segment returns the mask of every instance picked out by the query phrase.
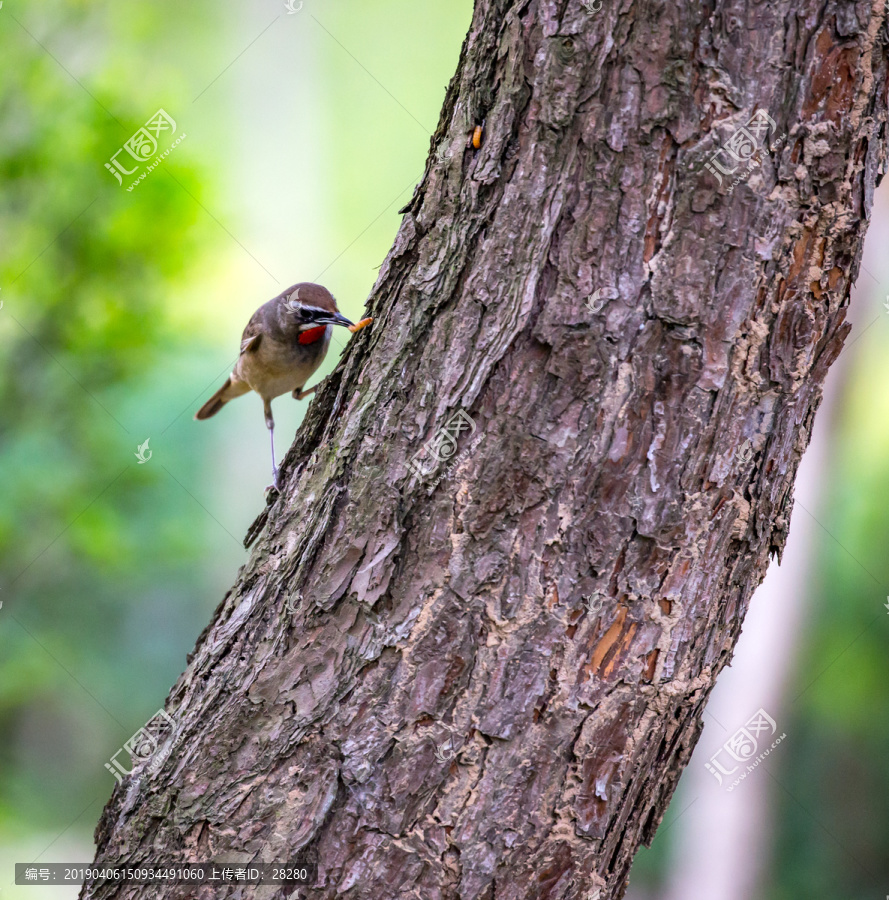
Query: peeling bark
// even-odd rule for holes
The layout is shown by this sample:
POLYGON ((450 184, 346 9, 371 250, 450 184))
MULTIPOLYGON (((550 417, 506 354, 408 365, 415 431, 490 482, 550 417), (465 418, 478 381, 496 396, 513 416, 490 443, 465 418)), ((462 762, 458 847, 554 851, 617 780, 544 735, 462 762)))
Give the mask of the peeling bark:
MULTIPOLYGON (((367 304, 375 324, 358 335, 315 400, 285 462, 286 489, 251 529, 252 555, 208 626, 166 704, 178 727, 153 760, 117 787, 97 829, 99 863, 315 859, 319 878, 310 890, 231 888, 225 896, 501 898, 621 898, 635 851, 652 837, 700 732, 702 710, 717 673, 729 660, 752 592, 785 540, 796 467, 808 441, 824 377, 845 339, 844 311, 857 270, 875 183, 884 169, 887 77, 884 2, 606 3, 600 11, 542 0, 479 0, 423 176, 367 304), (775 122, 753 174, 731 191, 704 166, 760 108, 775 122), (476 424, 428 477, 416 474, 409 460, 460 409, 476 424), (468 138, 484 122, 480 149, 468 138)), ((85 887, 84 898, 221 896, 217 889, 85 887)))

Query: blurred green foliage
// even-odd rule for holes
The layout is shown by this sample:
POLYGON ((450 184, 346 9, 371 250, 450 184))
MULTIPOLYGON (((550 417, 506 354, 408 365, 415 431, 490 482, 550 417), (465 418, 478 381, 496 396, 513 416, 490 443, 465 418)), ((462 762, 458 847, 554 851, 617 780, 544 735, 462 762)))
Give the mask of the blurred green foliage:
MULTIPOLYGON (((802 897, 859 900, 889 894, 889 764, 889 611, 889 554, 886 549, 889 515, 884 501, 889 495, 889 394, 873 388, 889 379, 884 349, 887 327, 882 308, 877 323, 859 342, 838 426, 825 504, 817 567, 813 573, 813 615, 790 695, 786 731, 793 739, 793 757, 782 757, 778 777, 787 790, 776 793, 777 838, 771 900, 795 900, 802 897)), ((861 322, 854 333, 861 334, 867 326, 861 322)))
MULTIPOLYGON (((192 197, 203 194, 203 174, 181 153, 164 161, 170 172, 153 172, 134 194, 122 189, 102 165, 176 88, 181 76, 161 58, 153 61, 151 90, 147 89, 143 57, 164 42, 167 18, 179 5, 162 1, 128 15, 112 4, 58 4, 42 11, 7 3, 0 13, 0 52, 5 72, 0 101, 0 247, 0 300, 0 466, 4 486, 0 496, 0 715, 0 834, 68 826, 87 804, 107 797, 112 782, 101 764, 154 711, 184 662, 181 640, 168 641, 169 632, 197 635, 212 602, 195 561, 207 548, 207 528, 186 512, 190 500, 159 465, 138 465, 134 450, 145 440, 146 408, 174 408, 175 386, 169 375, 188 344, 172 314, 171 298, 199 255, 218 252, 218 238, 192 197), (123 63, 115 47, 141 47, 123 63)), ((197 475, 202 447, 197 443, 173 448, 184 470, 197 475)), ((198 3, 178 19, 183 23, 210 5, 198 3)), ((93 826, 100 802, 81 827, 93 826)), ((198 336, 195 363, 206 352, 198 336)))

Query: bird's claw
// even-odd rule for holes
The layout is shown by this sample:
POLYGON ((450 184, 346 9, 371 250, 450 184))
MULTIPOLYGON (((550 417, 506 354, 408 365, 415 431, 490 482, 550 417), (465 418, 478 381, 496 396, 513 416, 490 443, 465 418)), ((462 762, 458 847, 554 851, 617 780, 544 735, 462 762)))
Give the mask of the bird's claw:
POLYGON ((266 493, 274 490, 281 494, 282 490, 282 484, 279 471, 276 467, 273 471, 273 483, 265 487, 266 493))

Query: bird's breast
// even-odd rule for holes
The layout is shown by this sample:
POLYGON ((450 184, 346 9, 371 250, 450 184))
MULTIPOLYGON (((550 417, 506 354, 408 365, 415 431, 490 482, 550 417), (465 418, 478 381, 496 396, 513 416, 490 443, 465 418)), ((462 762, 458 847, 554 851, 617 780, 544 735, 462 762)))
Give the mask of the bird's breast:
POLYGON ((311 343, 304 344, 292 339, 286 342, 271 339, 265 334, 256 353, 247 352, 240 357, 236 369, 237 375, 262 397, 272 398, 299 388, 303 388, 324 359, 329 343, 332 326, 320 326, 321 335, 311 343))

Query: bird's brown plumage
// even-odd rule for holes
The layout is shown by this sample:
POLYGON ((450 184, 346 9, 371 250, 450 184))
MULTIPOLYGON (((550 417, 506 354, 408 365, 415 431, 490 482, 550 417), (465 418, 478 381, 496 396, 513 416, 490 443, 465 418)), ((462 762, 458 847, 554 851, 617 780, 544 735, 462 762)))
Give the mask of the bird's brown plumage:
POLYGON ((299 341, 301 334, 317 328, 313 320, 323 314, 339 315, 335 299, 325 287, 311 283, 299 283, 292 286, 257 309, 249 321, 242 335, 240 355, 232 374, 226 382, 199 410, 194 418, 205 419, 216 414, 226 402, 254 390, 267 402, 284 393, 300 391, 325 358, 333 327, 327 323, 320 338, 307 343, 299 341))
MULTIPOLYGON (((273 432, 274 424, 271 409, 271 399, 289 392, 300 400, 315 389, 304 390, 307 381, 322 363, 329 345, 334 323, 352 328, 354 324, 340 314, 334 296, 323 286, 311 283, 299 283, 292 286, 256 310, 243 332, 239 357, 231 374, 226 381, 195 415, 196 419, 203 420, 215 415, 227 402, 252 390, 262 397, 267 428, 273 432)), ((274 445, 272 437, 273 467, 277 486, 277 470, 274 466, 274 445)))

